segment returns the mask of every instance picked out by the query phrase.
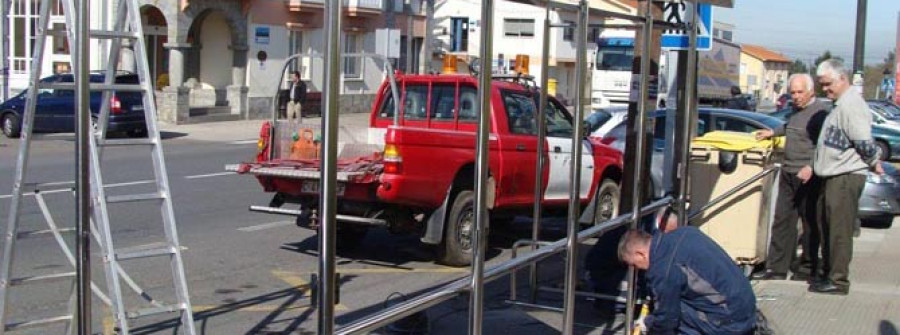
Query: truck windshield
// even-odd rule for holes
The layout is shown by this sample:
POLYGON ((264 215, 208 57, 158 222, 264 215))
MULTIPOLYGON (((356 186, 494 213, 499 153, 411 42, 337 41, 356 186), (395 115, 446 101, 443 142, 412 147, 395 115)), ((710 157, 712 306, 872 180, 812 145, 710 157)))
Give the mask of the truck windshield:
POLYGON ((598 70, 615 71, 631 71, 634 55, 634 50, 632 46, 601 46, 597 53, 595 64, 598 70))

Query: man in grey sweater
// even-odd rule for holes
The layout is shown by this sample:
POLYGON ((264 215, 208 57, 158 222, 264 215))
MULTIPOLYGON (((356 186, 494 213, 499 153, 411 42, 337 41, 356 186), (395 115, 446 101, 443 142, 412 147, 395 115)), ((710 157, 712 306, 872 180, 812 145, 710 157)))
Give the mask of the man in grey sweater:
POLYGON ((845 295, 849 292, 849 267, 852 257, 853 231, 858 209, 858 200, 865 183, 867 171, 871 169, 879 174, 883 174, 879 161, 882 152, 871 137, 872 117, 868 106, 858 92, 851 88, 849 81, 849 73, 840 60, 830 59, 821 63, 817 69, 818 82, 829 98, 835 101, 833 111, 826 117, 817 145, 813 167, 816 175, 823 179, 823 189, 824 213, 821 223, 825 280, 811 284, 809 288, 810 292, 845 295))
POLYGON ((820 181, 814 176, 812 166, 818 136, 827 113, 827 104, 814 97, 814 83, 810 74, 792 74, 789 79, 789 91, 793 100, 793 111, 788 116, 787 123, 778 129, 758 131, 755 137, 759 140, 777 136, 786 136, 786 144, 783 165, 779 178, 778 199, 765 271, 754 274, 752 278, 757 280, 786 279, 789 268, 793 273, 792 280, 810 281, 818 272, 818 240, 816 233, 810 233, 816 231, 816 212, 820 181), (797 221, 799 216, 803 225, 803 254, 801 261, 795 261, 798 237, 797 221))

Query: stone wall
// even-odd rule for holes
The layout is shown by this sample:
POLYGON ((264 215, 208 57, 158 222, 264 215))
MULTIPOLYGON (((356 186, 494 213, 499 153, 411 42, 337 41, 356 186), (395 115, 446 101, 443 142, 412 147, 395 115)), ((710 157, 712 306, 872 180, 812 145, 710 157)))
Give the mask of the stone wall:
MULTIPOLYGON (((345 95, 340 95, 340 107, 339 114, 360 113, 370 113, 375 94, 347 94, 345 95)), ((266 119, 271 118, 272 106, 273 99, 270 97, 250 97, 248 103, 248 108, 247 119, 266 119)))

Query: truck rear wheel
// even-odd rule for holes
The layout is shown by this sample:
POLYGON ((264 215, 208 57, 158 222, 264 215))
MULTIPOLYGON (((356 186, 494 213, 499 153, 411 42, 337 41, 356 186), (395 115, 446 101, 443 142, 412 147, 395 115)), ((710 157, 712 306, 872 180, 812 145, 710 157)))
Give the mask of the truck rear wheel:
POLYGON ((455 266, 464 266, 470 264, 475 243, 475 223, 474 192, 471 190, 462 190, 455 198, 444 230, 445 234, 438 251, 438 262, 446 265, 455 266))

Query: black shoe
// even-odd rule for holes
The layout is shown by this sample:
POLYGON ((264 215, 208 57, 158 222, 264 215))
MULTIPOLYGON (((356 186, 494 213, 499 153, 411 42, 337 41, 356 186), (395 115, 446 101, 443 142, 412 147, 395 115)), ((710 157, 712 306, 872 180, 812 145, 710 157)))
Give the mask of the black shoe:
POLYGON ((824 281, 816 284, 811 284, 808 289, 809 292, 824 294, 839 295, 847 295, 849 291, 849 287, 843 286, 839 286, 834 284, 830 281, 824 281))
POLYGON ((756 280, 783 280, 787 279, 787 273, 779 273, 769 270, 764 270, 766 271, 759 272, 751 275, 751 279, 756 280))

